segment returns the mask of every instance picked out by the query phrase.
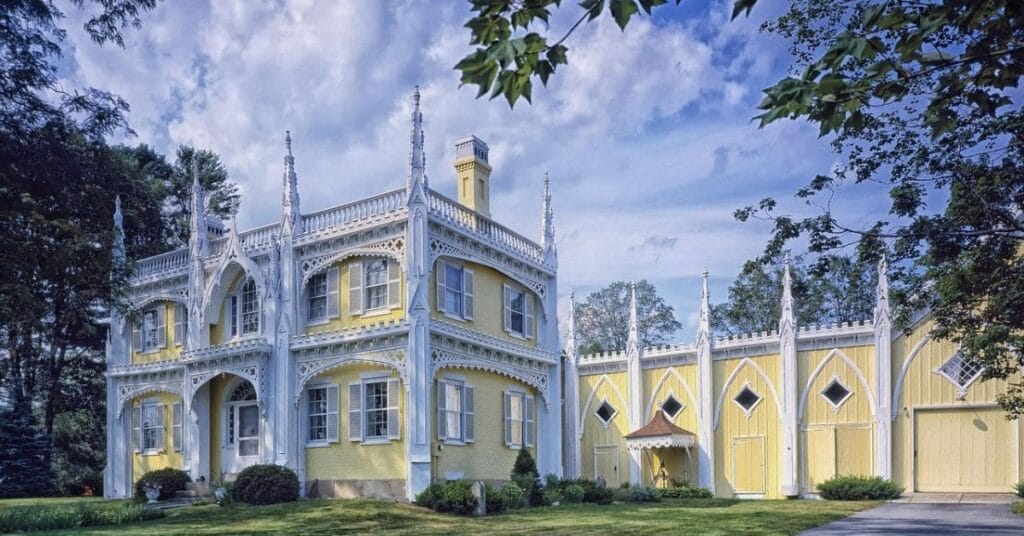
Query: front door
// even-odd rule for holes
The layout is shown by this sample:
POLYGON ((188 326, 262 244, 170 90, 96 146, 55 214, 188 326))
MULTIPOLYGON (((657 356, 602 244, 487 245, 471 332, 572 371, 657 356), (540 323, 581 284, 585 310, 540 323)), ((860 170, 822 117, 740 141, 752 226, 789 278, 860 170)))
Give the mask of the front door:
POLYGON ((222 449, 223 472, 230 474, 236 474, 251 465, 258 463, 260 451, 260 416, 256 398, 255 391, 249 382, 243 380, 233 391, 226 402, 225 409, 225 417, 226 425, 225 434, 226 440, 222 449))

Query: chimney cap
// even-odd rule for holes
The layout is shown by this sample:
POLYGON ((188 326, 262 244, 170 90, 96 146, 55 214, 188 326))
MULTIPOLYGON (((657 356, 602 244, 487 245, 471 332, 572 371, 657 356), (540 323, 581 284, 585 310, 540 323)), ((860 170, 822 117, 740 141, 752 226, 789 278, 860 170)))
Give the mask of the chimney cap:
POLYGON ((459 159, 467 157, 476 157, 484 162, 488 162, 488 156, 489 148, 486 142, 474 135, 470 135, 456 141, 455 145, 456 149, 456 158, 459 159))

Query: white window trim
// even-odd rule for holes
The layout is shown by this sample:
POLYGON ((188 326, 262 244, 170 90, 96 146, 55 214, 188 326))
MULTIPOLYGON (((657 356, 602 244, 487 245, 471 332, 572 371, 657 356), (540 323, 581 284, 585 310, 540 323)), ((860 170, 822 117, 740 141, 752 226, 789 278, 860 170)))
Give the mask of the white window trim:
POLYGON ((844 404, 854 393, 853 389, 846 385, 841 379, 838 374, 834 374, 831 379, 819 392, 823 399, 831 405, 834 413, 838 413, 844 404), (824 393, 835 383, 837 383, 845 389, 846 389, 847 393, 839 402, 834 402, 824 393))
POLYGON ((985 370, 984 366, 980 367, 974 375, 970 377, 967 381, 961 384, 958 379, 951 376, 945 370, 946 365, 955 358, 959 357, 962 366, 964 359, 961 350, 957 350, 954 354, 940 364, 933 372, 941 376, 950 382, 957 389, 959 398, 963 399, 971 385, 981 377, 985 370))
POLYGON ((438 269, 435 275, 435 300, 437 308, 445 317, 463 323, 475 321, 475 307, 476 291, 475 286, 476 276, 475 271, 468 267, 464 261, 445 258, 437 261, 435 265, 438 269), (448 267, 456 268, 461 272, 460 283, 461 287, 458 292, 462 303, 462 314, 457 314, 447 309, 447 295, 437 297, 437 288, 443 288, 447 290, 447 271, 448 267), (467 303, 471 299, 473 303, 473 314, 467 314, 467 303), (467 293, 466 273, 469 273, 471 280, 470 286, 471 292, 467 293), (438 278, 443 278, 443 284, 437 282, 438 278))
POLYGON ((148 456, 161 455, 165 453, 166 435, 166 415, 162 415, 161 422, 165 423, 161 427, 152 426, 148 428, 164 428, 161 432, 161 445, 154 448, 145 448, 146 436, 146 410, 147 406, 156 406, 160 412, 165 413, 164 405, 162 400, 154 398, 145 400, 140 403, 141 411, 141 437, 140 452, 142 456, 148 456))
MULTIPOLYGON (((518 444, 512 443, 508 441, 505 442, 506 447, 513 450, 520 450, 524 448, 534 448, 536 441, 531 445, 527 440, 528 435, 527 428, 532 423, 536 427, 536 419, 528 417, 527 398, 534 399, 534 407, 536 407, 535 398, 529 393, 520 387, 514 385, 510 385, 502 393, 503 403, 506 394, 515 397, 520 397, 522 400, 521 404, 522 412, 520 417, 521 427, 521 436, 522 442, 518 444)), ((516 420, 510 416, 513 424, 516 420)), ((502 427, 504 435, 504 421, 502 427)), ((502 411, 504 414, 504 407, 502 411)))
MULTIPOLYGON (((305 446, 309 448, 318 448, 329 447, 332 443, 329 438, 328 430, 325 430, 326 439, 320 440, 309 440, 309 420, 310 414, 308 413, 309 395, 309 391, 319 389, 328 389, 332 387, 338 388, 339 398, 341 392, 340 385, 331 382, 321 381, 308 383, 304 389, 303 396, 303 403, 304 403, 302 416, 303 426, 303 436, 305 439, 305 446)), ((341 405, 339 399, 338 406, 338 411, 335 417, 338 421, 339 442, 341 433, 340 426, 341 405)), ((330 413, 328 410, 325 414, 328 419, 330 418, 330 413)))
MULTIPOLYGON (((359 407, 361 434, 359 440, 351 440, 351 442, 357 442, 363 446, 388 445, 401 440, 400 433, 398 439, 393 439, 387 436, 382 437, 376 436, 367 438, 367 427, 368 421, 367 417, 366 390, 367 383, 384 383, 386 389, 390 381, 401 381, 390 374, 377 372, 362 372, 358 382, 360 385, 360 409, 359 407)), ((388 412, 393 401, 388 399, 388 407, 384 410, 388 412)), ((401 408, 400 401, 396 401, 394 407, 401 408)), ((398 412, 400 421, 402 413, 398 412)), ((342 432, 339 429, 339 438, 342 432)), ((401 427, 401 422, 396 425, 401 427)), ((398 392, 402 392, 401 386, 398 392)))
POLYGON ((593 411, 594 416, 603 427, 606 431, 610 426, 614 419, 620 411, 608 402, 607 398, 603 398, 593 411), (610 416, 606 422, 598 413, 601 407, 606 404, 612 408, 613 412, 611 416, 610 416))
POLYGON ((362 283, 361 287, 362 299, 362 317, 371 317, 389 314, 391 310, 390 305, 389 284, 390 282, 388 277, 389 265, 394 260, 387 257, 375 257, 362 260, 362 283), (368 291, 371 286, 367 284, 369 272, 367 268, 369 264, 384 260, 385 279, 383 283, 372 285, 374 287, 384 286, 383 302, 382 306, 371 308, 367 306, 368 298, 368 291))
POLYGON ((532 331, 533 326, 527 326, 532 317, 536 323, 536 312, 534 311, 533 315, 529 315, 529 309, 537 307, 536 301, 530 293, 529 289, 517 284, 505 282, 502 287, 503 327, 506 334, 513 338, 521 340, 533 340, 536 335, 529 335, 532 331), (507 295, 508 291, 521 293, 523 297, 523 332, 518 332, 512 329, 511 316, 509 316, 507 325, 504 317, 506 303, 511 315, 511 299, 507 295), (527 300, 531 300, 532 304, 528 306, 527 300))
MULTIPOLYGON (((463 446, 467 444, 466 439, 466 383, 464 377, 445 376, 438 380, 438 384, 448 386, 449 385, 457 386, 460 390, 460 407, 458 410, 460 422, 460 433, 459 437, 453 437, 448 434, 446 429, 445 437, 439 440, 446 445, 463 446)), ((454 411, 446 407, 445 409, 446 413, 454 411)))
POLYGON ((182 452, 184 444, 184 434, 183 436, 185 418, 183 401, 180 400, 171 404, 171 415, 172 417, 171 430, 172 448, 174 452, 182 452), (176 424, 174 420, 175 408, 177 406, 181 406, 180 416, 181 420, 176 424), (175 448, 174 443, 174 434, 177 427, 180 439, 180 443, 175 448))
POLYGON ((328 302, 330 294, 328 290, 328 284, 327 279, 329 276, 329 270, 319 272, 312 275, 306 285, 304 300, 306 319, 305 326, 314 326, 326 324, 330 322, 331 318, 328 312, 328 302), (324 309, 323 316, 313 319, 309 318, 311 300, 322 297, 324 300, 324 309), (313 296, 311 293, 313 286, 313 278, 324 277, 324 295, 313 296))
POLYGON ((675 420, 675 418, 685 410, 687 406, 674 392, 675 391, 670 390, 667 396, 662 400, 661 404, 658 405, 658 409, 664 412, 666 417, 667 417, 671 420, 675 420), (680 406, 679 410, 673 415, 669 415, 663 408, 664 404, 667 402, 670 397, 676 400, 676 401, 680 406))
POLYGON ((763 401, 763 397, 753 388, 749 381, 745 381, 743 385, 737 392, 735 396, 731 397, 732 402, 744 413, 745 417, 749 419, 759 404, 763 401), (757 396, 757 400, 751 406, 749 409, 743 407, 736 399, 738 396, 744 389, 749 389, 753 394, 757 396))
POLYGON ((144 355, 159 353, 162 349, 159 343, 159 319, 160 315, 159 308, 166 306, 159 305, 144 310, 140 318, 140 327, 142 348, 138 349, 137 353, 144 355), (147 340, 145 324, 145 316, 152 311, 156 317, 155 317, 157 336, 157 342, 151 347, 147 347, 147 340))

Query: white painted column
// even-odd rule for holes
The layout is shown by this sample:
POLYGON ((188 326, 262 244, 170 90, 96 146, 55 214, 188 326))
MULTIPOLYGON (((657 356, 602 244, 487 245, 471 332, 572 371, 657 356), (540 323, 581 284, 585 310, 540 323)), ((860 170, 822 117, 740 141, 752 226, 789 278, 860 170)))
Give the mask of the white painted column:
POLYGON ((781 465, 780 483, 782 495, 791 497, 799 494, 798 463, 798 444, 799 432, 797 420, 798 395, 799 391, 797 382, 798 370, 796 346, 796 323, 792 295, 792 284, 788 256, 784 264, 782 310, 779 330, 780 336, 781 371, 782 385, 781 394, 783 411, 782 420, 781 465))
POLYGON ((578 349, 575 338, 574 295, 570 292, 567 334, 565 349, 566 357, 563 364, 564 386, 564 433, 563 440, 564 450, 563 461, 564 477, 569 478, 577 478, 581 476, 580 437, 578 428, 580 407, 579 392, 578 349))
POLYGON ((713 411, 714 403, 713 380, 713 354, 708 281, 708 272, 706 268, 702 275, 702 287, 697 342, 698 389, 699 393, 698 444, 697 460, 698 470, 698 485, 715 492, 714 434, 713 411))
POLYGON ((891 335, 891 315, 889 303, 889 289, 887 275, 887 262, 883 255, 878 267, 878 283, 876 295, 876 305, 874 311, 874 337, 876 364, 875 369, 876 407, 874 411, 875 433, 875 475, 888 479, 892 479, 892 467, 891 463, 892 445, 891 414, 892 410, 891 351, 892 340, 891 335))
POLYGON ((563 423, 562 418, 562 395, 560 345, 557 317, 557 286, 555 277, 550 277, 546 285, 545 308, 540 325, 537 330, 539 346, 556 357, 556 364, 550 367, 548 373, 548 391, 543 404, 537 404, 537 456, 538 470, 542 476, 551 473, 563 476, 562 447, 563 423))
MULTIPOLYGON (((644 425, 643 390, 642 374, 641 370, 642 342, 639 335, 638 320, 638 313, 635 292, 635 286, 631 281, 630 286, 630 313, 628 339, 626 349, 629 415, 628 416, 629 433, 636 431, 644 425)), ((629 448, 628 453, 630 460, 630 484, 639 485, 641 481, 642 457, 642 451, 629 448)))

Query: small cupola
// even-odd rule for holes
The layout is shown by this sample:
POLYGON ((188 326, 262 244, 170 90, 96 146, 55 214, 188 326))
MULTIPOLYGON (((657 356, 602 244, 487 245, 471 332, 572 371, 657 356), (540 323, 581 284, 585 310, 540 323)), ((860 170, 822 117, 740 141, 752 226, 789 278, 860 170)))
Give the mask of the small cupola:
POLYGON ((474 135, 456 141, 456 157, 454 164, 457 176, 457 190, 459 203, 486 217, 490 217, 489 206, 489 178, 492 170, 488 161, 488 153, 489 149, 486 143, 474 135))

